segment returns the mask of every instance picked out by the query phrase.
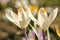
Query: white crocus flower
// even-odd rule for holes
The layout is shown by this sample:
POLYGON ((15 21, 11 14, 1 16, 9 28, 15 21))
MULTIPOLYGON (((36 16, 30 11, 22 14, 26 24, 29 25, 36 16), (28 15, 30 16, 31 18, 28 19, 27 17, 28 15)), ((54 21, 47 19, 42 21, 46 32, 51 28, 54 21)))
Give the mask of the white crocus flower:
MULTIPOLYGON (((29 12, 28 16, 37 24, 38 24, 40 28, 44 31, 48 30, 47 31, 48 40, 50 40, 50 36, 49 33, 48 28, 52 22, 53 22, 57 15, 58 9, 59 8, 56 8, 48 15, 46 10, 44 8, 40 8, 39 12, 38 13, 38 19, 35 18, 31 13, 29 7, 28 10, 28 14, 29 12)), ((40 40, 37 32, 35 28, 30 24, 30 25, 34 31, 39 40, 40 40)))
POLYGON ((21 13, 18 9, 18 15, 11 10, 13 9, 7 9, 6 11, 6 15, 8 19, 20 28, 22 28, 22 29, 27 27, 30 21, 30 20, 23 8, 21 8, 21 13), (20 15, 21 16, 19 16, 19 15, 20 15), (20 20, 19 18, 20 17, 20 20))
POLYGON ((54 20, 56 18, 58 10, 58 8, 55 8, 49 15, 49 17, 45 9, 44 8, 40 8, 40 9, 38 13, 38 19, 35 18, 31 13, 29 8, 28 7, 28 12, 29 14, 28 15, 32 20, 38 24, 41 29, 46 30, 47 30, 47 29, 54 20))

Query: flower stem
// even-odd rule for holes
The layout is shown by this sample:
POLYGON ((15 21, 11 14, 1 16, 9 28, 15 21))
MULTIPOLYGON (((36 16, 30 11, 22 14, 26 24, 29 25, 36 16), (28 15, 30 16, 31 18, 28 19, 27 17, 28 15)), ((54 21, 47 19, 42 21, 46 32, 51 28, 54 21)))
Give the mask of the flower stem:
POLYGON ((25 33, 26 40, 28 40, 27 33, 26 27, 24 30, 24 35, 25 33))
POLYGON ((49 29, 47 29, 47 32, 48 40, 50 40, 50 38, 49 29))
POLYGON ((43 30, 43 40, 45 40, 45 32, 43 30))
POLYGON ((38 38, 38 40, 40 40, 40 37, 39 39, 38 34, 34 27, 30 24, 31 27, 35 33, 38 38))

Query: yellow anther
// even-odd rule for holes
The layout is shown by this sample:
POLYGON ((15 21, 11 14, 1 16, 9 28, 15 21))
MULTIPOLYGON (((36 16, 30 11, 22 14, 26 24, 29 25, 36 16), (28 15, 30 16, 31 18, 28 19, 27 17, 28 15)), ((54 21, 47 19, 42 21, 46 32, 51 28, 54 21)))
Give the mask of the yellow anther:
POLYGON ((59 37, 60 37, 60 33, 59 29, 56 28, 56 32, 59 37))
POLYGON ((36 11, 36 14, 38 12, 38 8, 35 6, 31 6, 30 8, 31 12, 36 11))
POLYGON ((21 12, 21 8, 19 8, 16 10, 20 13, 21 12))
POLYGON ((44 7, 42 10, 42 14, 44 14, 45 10, 46 11, 44 7))

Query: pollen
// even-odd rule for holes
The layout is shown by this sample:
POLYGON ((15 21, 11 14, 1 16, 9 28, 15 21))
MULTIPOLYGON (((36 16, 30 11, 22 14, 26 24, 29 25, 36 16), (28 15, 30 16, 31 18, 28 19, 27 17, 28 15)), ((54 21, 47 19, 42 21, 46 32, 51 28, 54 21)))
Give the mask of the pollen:
POLYGON ((38 8, 35 6, 31 6, 30 8, 31 12, 36 11, 36 14, 38 12, 38 8))
POLYGON ((21 8, 19 8, 16 10, 20 13, 21 12, 21 8))
POLYGON ((42 10, 42 14, 44 14, 45 10, 46 11, 44 7, 42 10))
POLYGON ((60 37, 60 33, 59 29, 56 28, 56 32, 59 37, 60 37))

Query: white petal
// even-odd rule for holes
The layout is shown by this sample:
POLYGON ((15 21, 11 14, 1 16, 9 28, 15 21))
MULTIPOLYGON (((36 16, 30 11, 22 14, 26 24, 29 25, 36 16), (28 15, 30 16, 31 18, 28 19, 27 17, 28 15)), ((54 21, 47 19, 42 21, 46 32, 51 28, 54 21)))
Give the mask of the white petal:
POLYGON ((37 22, 37 19, 34 17, 30 11, 29 7, 27 11, 29 13, 27 13, 31 20, 32 20, 36 22, 37 22))
POLYGON ((18 21, 22 21, 22 12, 19 13, 18 11, 18 21))
POLYGON ((53 22, 56 17, 58 12, 58 8, 55 8, 52 13, 50 13, 48 20, 48 28, 52 22, 53 22))
MULTIPOLYGON (((8 19, 20 28, 20 24, 16 19, 15 21, 11 14, 12 9, 11 11, 11 9, 7 9, 6 11, 6 15, 8 19), (17 22, 16 23, 16 21, 17 21, 17 22)), ((14 15, 14 14, 13 13, 13 15, 14 15)))
POLYGON ((14 23, 14 21, 10 14, 6 13, 6 16, 10 21, 14 23))
POLYGON ((17 23, 18 19, 18 15, 11 10, 11 15, 15 22, 16 21, 17 23))
POLYGON ((25 20, 24 15, 22 21, 20 21, 21 28, 26 28, 30 22, 31 20, 28 16, 25 20))
POLYGON ((22 21, 20 21, 21 28, 26 28, 30 22, 31 19, 29 18, 27 14, 24 10, 25 9, 21 8, 22 10, 22 16, 21 14, 22 18, 22 21))
POLYGON ((22 7, 23 16, 24 14, 25 20, 27 18, 27 14, 22 7))
POLYGON ((35 16, 36 15, 36 11, 34 11, 31 13, 35 16))
POLYGON ((40 7, 40 13, 46 17, 47 18, 48 17, 47 14, 46 9, 42 7, 41 9, 40 7), (43 14, 42 10, 45 10, 43 14))
POLYGON ((39 10, 38 15, 38 21, 41 28, 43 28, 43 24, 47 21, 45 17, 45 15, 41 14, 41 10, 39 10))
POLYGON ((11 11, 10 13, 11 9, 12 8, 9 8, 5 10, 6 14, 6 17, 12 22, 14 22, 13 18, 11 16, 11 11))

